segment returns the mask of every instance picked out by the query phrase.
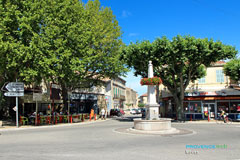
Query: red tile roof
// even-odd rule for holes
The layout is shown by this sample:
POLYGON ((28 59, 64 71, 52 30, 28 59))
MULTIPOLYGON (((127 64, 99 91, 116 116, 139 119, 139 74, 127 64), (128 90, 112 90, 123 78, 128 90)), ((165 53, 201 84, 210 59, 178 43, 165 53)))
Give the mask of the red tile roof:
POLYGON ((144 94, 139 97, 147 97, 147 93, 144 94))

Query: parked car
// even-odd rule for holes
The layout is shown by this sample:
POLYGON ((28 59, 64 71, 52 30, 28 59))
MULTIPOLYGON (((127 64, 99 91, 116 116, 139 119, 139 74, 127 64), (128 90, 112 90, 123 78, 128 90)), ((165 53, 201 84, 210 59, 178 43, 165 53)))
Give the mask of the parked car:
POLYGON ((130 109, 130 114, 136 114, 136 110, 134 109, 130 109))
POLYGON ((111 109, 110 112, 110 116, 121 116, 125 114, 125 112, 121 109, 111 109))
POLYGON ((139 107, 138 109, 134 109, 136 110, 136 114, 141 114, 141 109, 139 107))

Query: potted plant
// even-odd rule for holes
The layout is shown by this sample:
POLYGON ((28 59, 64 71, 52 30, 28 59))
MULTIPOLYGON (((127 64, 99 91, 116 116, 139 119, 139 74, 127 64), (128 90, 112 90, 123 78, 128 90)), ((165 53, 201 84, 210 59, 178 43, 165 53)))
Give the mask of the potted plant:
POLYGON ((143 85, 160 85, 162 82, 161 78, 157 77, 153 77, 151 78, 142 78, 140 82, 142 86, 143 85))

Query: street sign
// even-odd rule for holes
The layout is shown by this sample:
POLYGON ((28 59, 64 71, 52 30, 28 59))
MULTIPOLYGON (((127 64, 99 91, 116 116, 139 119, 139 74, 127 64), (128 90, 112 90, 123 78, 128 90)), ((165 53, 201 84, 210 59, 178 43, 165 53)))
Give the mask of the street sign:
POLYGON ((4 96, 13 97, 17 97, 24 96, 24 92, 6 92, 5 91, 4 96))
POLYGON ((17 110, 16 106, 12 108, 14 109, 13 110, 16 112, 17 110))
POLYGON ((11 82, 6 85, 6 89, 11 92, 24 92, 24 83, 20 82, 11 82))

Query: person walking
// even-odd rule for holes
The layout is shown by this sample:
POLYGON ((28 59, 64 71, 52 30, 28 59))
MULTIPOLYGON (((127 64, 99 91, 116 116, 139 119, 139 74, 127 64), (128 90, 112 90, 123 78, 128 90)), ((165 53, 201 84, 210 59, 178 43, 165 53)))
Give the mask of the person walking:
POLYGON ((103 107, 101 110, 101 117, 102 121, 105 116, 105 109, 103 107))

